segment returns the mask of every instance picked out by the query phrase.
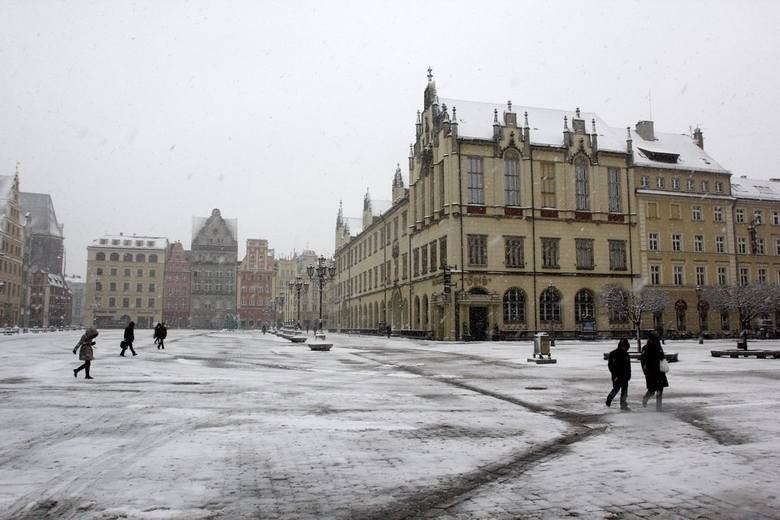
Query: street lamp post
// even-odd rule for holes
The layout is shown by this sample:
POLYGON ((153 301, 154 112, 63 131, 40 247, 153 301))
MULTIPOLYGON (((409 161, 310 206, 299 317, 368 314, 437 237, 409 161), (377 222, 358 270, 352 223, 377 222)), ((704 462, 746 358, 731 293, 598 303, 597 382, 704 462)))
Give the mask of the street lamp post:
POLYGON ((552 309, 553 309, 552 305, 557 302, 557 291, 552 281, 550 281, 547 289, 548 309, 548 317, 550 325, 550 342, 551 346, 555 346, 555 342, 553 332, 554 332, 555 318, 555 314, 552 309))
POLYGON ((294 280, 291 280, 287 283, 290 289, 297 297, 297 307, 296 324, 296 328, 300 328, 300 317, 301 295, 302 290, 307 289, 309 284, 300 276, 296 276, 294 280))
POLYGON ((309 265, 307 268, 307 273, 312 282, 317 282, 319 290, 319 317, 318 328, 322 328, 322 299, 323 289, 327 282, 335 278, 336 272, 335 264, 327 265, 327 261, 323 255, 318 259, 317 266, 309 265))

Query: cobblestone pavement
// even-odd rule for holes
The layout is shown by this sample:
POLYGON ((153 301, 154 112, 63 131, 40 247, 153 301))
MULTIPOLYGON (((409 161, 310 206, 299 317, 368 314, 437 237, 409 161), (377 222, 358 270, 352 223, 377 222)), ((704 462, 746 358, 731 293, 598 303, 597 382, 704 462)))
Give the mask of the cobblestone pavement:
POLYGON ((120 333, 108 331, 100 336, 91 383, 68 374, 74 357, 56 342, 71 345, 75 337, 19 338, 0 345, 0 422, 5 425, 0 445, 0 518, 346 518, 389 519, 416 518, 465 519, 538 518, 776 518, 780 422, 776 398, 780 377, 780 364, 767 360, 714 361, 686 344, 679 344, 683 361, 674 366, 664 414, 640 407, 641 378, 632 382, 632 414, 604 407, 607 382, 600 344, 557 346, 558 366, 526 365, 528 344, 448 344, 334 335, 335 350, 323 354, 261 334, 189 333, 172 337, 163 353, 141 345, 139 358, 118 358, 111 348, 120 333), (24 363, 5 346, 27 349, 24 363))

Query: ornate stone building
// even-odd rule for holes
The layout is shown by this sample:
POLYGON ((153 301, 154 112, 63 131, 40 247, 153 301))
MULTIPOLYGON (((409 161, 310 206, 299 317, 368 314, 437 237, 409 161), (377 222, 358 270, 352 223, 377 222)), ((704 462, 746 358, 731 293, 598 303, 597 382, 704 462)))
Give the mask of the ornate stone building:
MULTIPOLYGON (((281 321, 291 324, 298 322, 303 329, 311 329, 317 324, 319 317, 319 289, 317 283, 309 279, 306 268, 311 265, 316 266, 320 257, 314 250, 305 250, 300 253, 293 253, 292 258, 281 258, 276 260, 276 269, 274 280, 277 308, 281 316, 281 321), (298 278, 305 284, 300 293, 300 315, 298 315, 298 292, 289 286, 290 281, 294 282, 298 278), (279 301, 283 302, 280 309, 279 301)), ((322 304, 323 322, 327 325, 330 312, 328 308, 329 302, 326 285, 323 293, 322 304)))
POLYGON ((275 321, 273 282, 275 268, 274 251, 268 248, 268 241, 260 239, 248 239, 246 245, 246 254, 239 267, 238 280, 238 309, 241 322, 241 328, 259 328, 263 325, 272 325, 275 321))
POLYGON ((76 275, 66 276, 65 280, 71 293, 72 302, 71 309, 71 318, 70 323, 71 325, 82 326, 84 322, 85 297, 86 285, 85 279, 76 275))
POLYGON ((185 250, 179 241, 169 245, 166 263, 163 294, 163 309, 162 320, 168 328, 180 328, 191 327, 191 281, 192 275, 190 265, 190 251, 185 250))
POLYGON ((151 328, 162 319, 164 272, 168 242, 167 238, 119 234, 95 239, 88 248, 84 324, 93 325, 99 328, 121 328, 126 326, 129 321, 134 321, 138 329, 151 328))
MULTIPOLYGON (((732 195, 729 173, 704 151, 702 132, 698 128, 692 136, 654 132, 653 121, 641 121, 632 129, 611 128, 595 113, 503 105, 440 98, 430 73, 422 111, 418 113, 409 160, 409 189, 405 189, 399 168, 393 178, 393 205, 385 211, 374 212, 368 193, 364 202, 362 230, 352 237, 340 207, 336 230, 337 283, 329 296, 334 306, 331 326, 349 329, 373 329, 388 322, 397 331, 443 339, 527 336, 538 330, 571 336, 593 326, 600 335, 626 335, 631 327, 625 316, 597 303, 604 286, 617 285, 627 290, 658 284, 670 293, 675 306, 654 317, 657 325, 668 330, 698 332, 697 288, 737 277, 740 233, 754 248, 753 259, 740 267, 754 278, 764 279, 774 267, 757 253, 775 246, 770 224, 751 232, 749 223, 757 215, 765 221, 780 210, 775 199, 755 200, 732 195), (740 206, 744 221, 737 224, 740 206), (732 221, 737 229, 736 249, 732 221)), ((720 329, 720 324, 704 315, 701 326, 720 329)))
POLYGON ((0 326, 14 326, 20 324, 22 295, 23 250, 23 241, 22 226, 20 221, 19 178, 18 173, 13 176, 0 176, 0 228, 0 326))
POLYGON ((214 209, 210 217, 193 219, 193 234, 191 250, 192 294, 191 312, 193 328, 216 329, 236 326, 237 315, 236 302, 237 240, 237 221, 233 219, 224 219, 218 209, 214 209))

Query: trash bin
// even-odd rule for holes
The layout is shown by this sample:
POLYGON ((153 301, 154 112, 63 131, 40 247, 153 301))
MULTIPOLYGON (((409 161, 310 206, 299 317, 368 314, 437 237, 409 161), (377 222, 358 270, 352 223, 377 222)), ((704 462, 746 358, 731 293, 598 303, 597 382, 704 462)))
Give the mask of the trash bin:
POLYGON ((544 332, 540 332, 534 335, 534 357, 538 357, 541 358, 546 355, 549 359, 551 357, 550 346, 550 338, 548 334, 544 332))

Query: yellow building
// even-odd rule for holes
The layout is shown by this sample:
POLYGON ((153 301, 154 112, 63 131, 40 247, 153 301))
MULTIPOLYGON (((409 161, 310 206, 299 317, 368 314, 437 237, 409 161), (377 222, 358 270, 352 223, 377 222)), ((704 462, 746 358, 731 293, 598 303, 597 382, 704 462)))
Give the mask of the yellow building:
MULTIPOLYGON (((373 211, 371 198, 365 194, 362 230, 353 237, 340 208, 336 232, 337 281, 330 295, 334 311, 330 327, 371 331, 389 324, 399 333, 445 339, 527 336, 537 331, 548 331, 557 336, 572 336, 592 331, 600 335, 625 335, 631 328, 625 315, 598 303, 599 294, 607 284, 635 290, 653 283, 667 289, 675 305, 654 318, 657 326, 683 333, 696 332, 696 287, 715 283, 725 268, 729 280, 734 280, 736 262, 732 248, 730 174, 705 153, 700 129, 692 136, 654 133, 653 121, 640 121, 634 129, 611 128, 594 113, 483 103, 439 98, 430 73, 422 111, 418 113, 409 160, 409 189, 405 191, 399 168, 393 181, 393 205, 381 213, 373 211)), ((703 327, 721 328, 705 311, 703 327)))
MULTIPOLYGON (((300 253, 294 253, 291 258, 277 258, 273 282, 273 288, 274 300, 276 304, 278 320, 291 325, 298 323, 305 329, 313 329, 318 322, 320 309, 319 304, 319 290, 317 282, 310 279, 307 273, 307 267, 311 265, 316 266, 320 256, 314 251, 308 249, 300 253), (300 294, 296 288, 290 287, 290 282, 295 282, 300 281, 301 285, 300 294)), ((323 321, 327 323, 329 313, 326 293, 327 285, 323 291, 322 310, 323 321)))
POLYGON ((0 223, 0 326, 6 327, 20 325, 22 321, 21 314, 22 293, 23 247, 22 227, 20 221, 19 188, 19 178, 18 174, 11 176, 0 176, 0 205, 2 209, 2 219, 0 223))
POLYGON ((106 236, 95 240, 88 248, 84 322, 99 328, 115 328, 124 327, 131 321, 135 321, 137 329, 150 328, 162 320, 164 273, 168 242, 167 238, 139 236, 126 236, 121 234, 117 236, 106 236))

